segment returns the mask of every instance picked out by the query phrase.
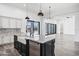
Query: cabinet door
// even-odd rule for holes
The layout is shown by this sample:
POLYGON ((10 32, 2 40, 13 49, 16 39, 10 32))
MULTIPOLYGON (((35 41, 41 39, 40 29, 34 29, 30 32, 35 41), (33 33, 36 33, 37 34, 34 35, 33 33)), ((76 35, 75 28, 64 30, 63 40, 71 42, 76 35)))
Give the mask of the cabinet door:
POLYGON ((3 44, 11 43, 10 42, 10 36, 4 36, 3 40, 3 44))
POLYGON ((1 45, 3 41, 2 40, 2 36, 0 36, 0 45, 1 45))
POLYGON ((14 37, 12 36, 10 36, 10 43, 13 43, 14 41, 14 37))
POLYGON ((10 28, 16 28, 16 20, 14 19, 10 19, 10 28))
POLYGON ((5 28, 9 28, 10 27, 10 23, 9 20, 11 19, 7 18, 3 17, 5 18, 1 18, 2 20, 2 27, 5 28))
POLYGON ((21 28, 21 20, 16 20, 16 28, 21 28))
POLYGON ((30 45, 29 51, 29 55, 32 56, 40 56, 40 44, 39 44, 35 42, 29 41, 29 47, 30 45))
POLYGON ((0 28, 2 28, 2 20, 0 16, 0 28))

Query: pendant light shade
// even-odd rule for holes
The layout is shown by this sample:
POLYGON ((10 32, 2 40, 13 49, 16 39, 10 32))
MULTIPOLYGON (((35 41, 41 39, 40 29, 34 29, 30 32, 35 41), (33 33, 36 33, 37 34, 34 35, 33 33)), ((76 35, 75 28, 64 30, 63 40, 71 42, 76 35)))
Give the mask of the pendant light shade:
POLYGON ((28 16, 24 18, 26 19, 31 19, 28 17, 28 16))
POLYGON ((40 12, 39 11, 38 16, 44 16, 43 12, 42 11, 41 9, 40 12))
POLYGON ((40 5, 40 11, 38 12, 38 16, 44 16, 44 14, 41 9, 41 3, 40 5))

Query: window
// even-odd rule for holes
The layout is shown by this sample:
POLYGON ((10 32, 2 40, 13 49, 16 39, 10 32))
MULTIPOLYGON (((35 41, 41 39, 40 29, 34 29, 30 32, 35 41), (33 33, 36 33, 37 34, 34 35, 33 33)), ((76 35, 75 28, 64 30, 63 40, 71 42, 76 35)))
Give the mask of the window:
POLYGON ((50 24, 50 34, 53 34, 54 32, 54 24, 50 24))
POLYGON ((56 24, 54 24, 46 23, 46 35, 55 34, 56 34, 56 24))
POLYGON ((40 33, 39 34, 40 30, 40 26, 39 22, 34 22, 34 35, 39 35, 40 33))
POLYGON ((49 34, 49 24, 46 24, 46 34, 49 34))
POLYGON ((54 33, 56 33, 56 28, 57 28, 55 23, 54 28, 54 33))
POLYGON ((40 33, 40 22, 28 20, 27 23, 26 30, 27 28, 26 33, 27 31, 27 36, 34 37, 34 36, 38 36, 40 33))

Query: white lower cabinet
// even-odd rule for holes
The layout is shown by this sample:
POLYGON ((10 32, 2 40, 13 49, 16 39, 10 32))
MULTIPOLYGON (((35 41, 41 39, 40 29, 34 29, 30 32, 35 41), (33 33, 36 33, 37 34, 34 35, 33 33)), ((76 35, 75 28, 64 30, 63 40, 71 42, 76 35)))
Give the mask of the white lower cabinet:
POLYGON ((9 43, 13 43, 14 41, 14 37, 12 36, 7 36, 4 38, 4 42, 2 43, 6 44, 9 43))
POLYGON ((2 21, 0 17, 0 28, 2 28, 2 21))
POLYGON ((3 42, 2 41, 2 37, 0 35, 0 46, 3 42))
POLYGON ((8 36, 3 36, 5 37, 1 40, 3 40, 3 44, 10 43, 10 37, 8 36))
POLYGON ((14 41, 14 40, 13 36, 0 36, 0 45, 9 43, 13 43, 14 41))
POLYGON ((14 41, 14 37, 12 35, 10 38, 10 43, 13 43, 14 41))

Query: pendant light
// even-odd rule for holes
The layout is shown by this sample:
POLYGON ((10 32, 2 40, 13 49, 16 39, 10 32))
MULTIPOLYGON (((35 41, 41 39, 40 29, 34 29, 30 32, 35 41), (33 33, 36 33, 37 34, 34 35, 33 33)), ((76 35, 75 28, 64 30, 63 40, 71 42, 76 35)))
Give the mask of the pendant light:
POLYGON ((40 5, 40 11, 38 12, 38 16, 44 16, 44 15, 41 9, 41 3, 40 5))
POLYGON ((31 19, 28 17, 28 16, 24 18, 26 19, 31 19))
POLYGON ((51 6, 49 6, 49 19, 51 19, 51 17, 50 10, 51 6))
MULTIPOLYGON (((28 4, 26 8, 27 15, 28 15, 28 4)), ((26 16, 25 19, 31 19, 27 16, 26 16)))

